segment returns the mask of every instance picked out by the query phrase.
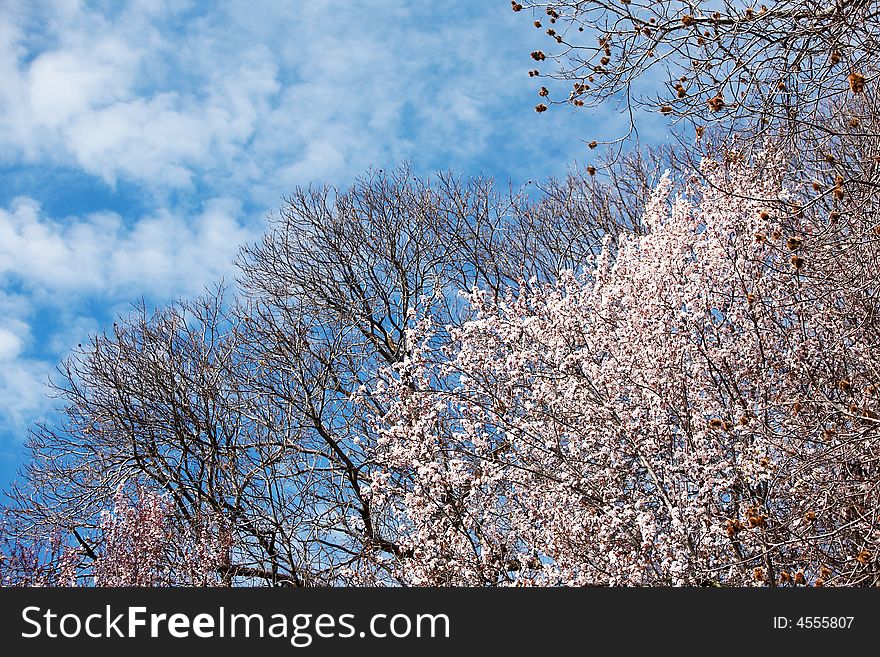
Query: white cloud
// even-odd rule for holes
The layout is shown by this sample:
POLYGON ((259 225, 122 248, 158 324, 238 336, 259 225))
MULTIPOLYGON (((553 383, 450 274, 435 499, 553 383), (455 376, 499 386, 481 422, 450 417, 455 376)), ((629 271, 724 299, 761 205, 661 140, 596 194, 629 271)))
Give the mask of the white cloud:
MULTIPOLYGON (((19 296, 7 294, 0 290, 0 427, 15 427, 23 431, 26 425, 35 418, 35 414, 45 407, 45 384, 51 367, 50 363, 36 359, 25 357, 21 355, 31 338, 29 325, 20 318, 29 306, 28 300, 19 296)), ((6 447, 0 443, 0 455, 6 447)))
POLYGON ((4 362, 0 368, 0 425, 14 429, 18 435, 23 437, 24 431, 32 421, 47 408, 46 386, 52 366, 44 361, 33 359, 16 359, 9 362, 4 362))
POLYGON ((254 239, 260 227, 256 223, 246 226, 241 217, 240 204, 233 199, 219 198, 206 200, 203 210, 193 216, 181 216, 163 208, 130 224, 114 213, 96 213, 83 217, 53 218, 43 214, 39 203, 30 197, 16 198, 8 209, 0 208, 0 281, 12 281, 48 302, 69 303, 72 295, 97 295, 109 298, 121 295, 145 295, 159 298, 196 293, 213 280, 231 274, 239 244, 254 239))
POLYGON ((87 50, 53 51, 40 54, 30 64, 27 70, 28 99, 33 120, 49 129, 61 126, 71 118, 127 95, 130 89, 135 58, 134 53, 118 40, 113 38, 100 41, 87 50))
POLYGON ((61 2, 40 13, 40 7, 0 16, 0 70, 5 78, 0 94, 0 141, 9 157, 32 163, 44 161, 80 167, 113 185, 120 175, 160 192, 164 187, 190 187, 194 171, 241 147, 252 135, 264 98, 277 90, 270 52, 261 44, 242 54, 229 70, 214 66, 209 35, 196 34, 189 43, 184 34, 180 43, 162 22, 173 18, 178 7, 165 8, 158 2, 150 13, 137 8, 125 9, 111 20, 78 4, 61 2), (191 72, 168 64, 177 58, 179 48, 204 51, 202 64, 191 72), (31 51, 29 26, 44 14, 47 22, 41 51, 31 51))
POLYGON ((0 326, 0 363, 11 360, 18 356, 21 350, 21 339, 11 331, 4 327, 0 326))

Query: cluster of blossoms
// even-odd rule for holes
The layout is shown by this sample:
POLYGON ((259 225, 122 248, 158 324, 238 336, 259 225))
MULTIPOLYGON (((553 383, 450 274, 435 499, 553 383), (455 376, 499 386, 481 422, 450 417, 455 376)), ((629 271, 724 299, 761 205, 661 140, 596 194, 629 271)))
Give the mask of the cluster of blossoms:
POLYGON ((222 567, 229 562, 230 545, 226 534, 209 522, 192 522, 185 535, 181 535, 181 524, 173 520, 172 507, 167 497, 142 488, 138 489, 136 502, 131 504, 121 488, 117 492, 113 512, 105 511, 102 516, 101 527, 103 538, 102 552, 92 566, 95 586, 208 586, 222 584, 222 567))
POLYGON ((876 270, 880 257, 875 214, 838 199, 830 212, 801 208, 782 186, 784 163, 769 155, 759 164, 704 162, 701 179, 679 187, 664 176, 645 206, 645 235, 626 235, 608 244, 582 272, 564 274, 553 286, 524 283, 518 293, 499 299, 478 290, 469 298, 475 317, 451 331, 450 345, 438 347, 429 321, 412 327, 408 360, 383 372, 383 383, 375 392, 387 411, 376 419, 375 470, 367 493, 382 522, 400 535, 400 552, 382 563, 396 581, 418 585, 865 585, 879 582, 880 404, 880 312, 876 270))
POLYGON ((228 565, 231 547, 229 535, 212 522, 204 521, 183 525, 173 516, 173 508, 167 497, 142 487, 136 488, 134 500, 129 499, 121 486, 115 495, 113 510, 104 510, 100 520, 101 547, 83 549, 85 545, 65 545, 62 532, 57 532, 46 542, 36 537, 26 545, 20 542, 5 546, 3 560, 0 564, 1 586, 76 586, 90 583, 103 587, 201 586, 224 585, 224 566, 228 565), (84 566, 91 577, 83 578, 84 566))
POLYGON ((2 551, 0 555, 0 586, 5 587, 15 586, 42 587, 73 585, 76 580, 76 566, 77 558, 75 553, 65 548, 62 533, 57 531, 46 541, 35 540, 27 544, 10 540, 5 530, 6 521, 0 528, 2 551))

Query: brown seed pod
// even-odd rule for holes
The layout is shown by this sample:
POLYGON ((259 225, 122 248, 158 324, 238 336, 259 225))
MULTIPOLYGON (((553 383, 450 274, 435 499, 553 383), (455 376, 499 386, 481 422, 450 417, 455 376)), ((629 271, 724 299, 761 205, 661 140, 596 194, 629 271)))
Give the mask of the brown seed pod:
POLYGON ((849 83, 851 91, 854 93, 861 93, 864 91, 865 83, 865 76, 859 73, 854 72, 849 75, 847 79, 849 83))
POLYGON ((766 516, 758 512, 757 507, 751 507, 746 510, 746 514, 749 528, 762 527, 766 527, 766 516))

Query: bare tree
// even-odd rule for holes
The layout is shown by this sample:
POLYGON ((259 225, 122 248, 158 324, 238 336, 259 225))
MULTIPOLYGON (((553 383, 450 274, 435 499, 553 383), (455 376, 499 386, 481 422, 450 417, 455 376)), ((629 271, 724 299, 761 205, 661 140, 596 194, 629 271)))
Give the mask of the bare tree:
MULTIPOLYGON (((378 562, 364 557, 376 551, 402 558, 392 518, 362 494, 373 467, 366 453, 374 434, 371 417, 382 410, 377 400, 364 406, 358 392, 371 388, 378 368, 402 363, 409 355, 408 327, 427 314, 453 325, 466 319, 467 305, 459 295, 477 286, 501 294, 506 287, 530 280, 551 281, 563 270, 580 266, 608 235, 635 228, 639 220, 623 211, 638 185, 605 185, 586 172, 519 190, 499 191, 490 179, 463 180, 448 173, 423 181, 403 167, 393 172, 370 172, 344 193, 328 187, 295 190, 260 243, 242 248, 238 297, 221 286, 194 301, 174 303, 151 314, 143 305, 74 352, 61 366, 54 390, 65 404, 63 421, 36 427, 28 444, 33 458, 11 490, 7 536, 20 542, 61 531, 77 556, 80 572, 88 572, 106 548, 101 514, 120 504, 115 492, 122 489, 137 509, 140 487, 166 494, 185 536, 203 536, 205 524, 230 536, 229 560, 219 565, 224 581, 301 586, 344 582, 378 562)), ((382 572, 369 572, 374 581, 382 581, 382 572)))

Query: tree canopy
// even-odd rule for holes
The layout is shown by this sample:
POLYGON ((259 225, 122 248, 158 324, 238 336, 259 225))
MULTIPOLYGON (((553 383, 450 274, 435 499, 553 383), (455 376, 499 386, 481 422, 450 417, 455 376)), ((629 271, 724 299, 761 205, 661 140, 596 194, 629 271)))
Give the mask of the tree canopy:
POLYGON ((585 110, 616 99, 625 104, 634 134, 640 106, 666 116, 679 145, 653 150, 615 136, 585 135, 586 151, 604 157, 566 176, 517 187, 451 173, 419 178, 408 166, 366 172, 347 190, 316 184, 290 193, 258 242, 241 246, 237 280, 152 311, 144 303, 77 349, 60 366, 52 388, 64 405, 61 419, 34 427, 28 445, 32 457, 7 495, 0 569, 3 584, 190 585, 658 585, 863 586, 880 584, 880 359, 878 148, 875 105, 878 20, 875 4, 848 0, 831 5, 796 0, 764 4, 607 1, 511 4, 551 38, 549 49, 531 52, 542 114, 566 103, 585 110))

